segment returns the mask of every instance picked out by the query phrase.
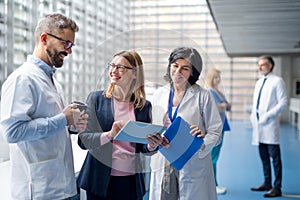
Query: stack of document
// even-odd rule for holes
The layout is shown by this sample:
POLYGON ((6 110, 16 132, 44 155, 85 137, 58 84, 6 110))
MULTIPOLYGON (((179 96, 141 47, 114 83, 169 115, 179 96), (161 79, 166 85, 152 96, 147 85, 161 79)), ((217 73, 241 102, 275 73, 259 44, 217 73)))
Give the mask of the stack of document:
POLYGON ((146 138, 148 134, 152 134, 156 132, 163 134, 169 141, 170 145, 168 148, 160 147, 159 150, 162 153, 175 169, 180 170, 186 163, 199 149, 203 143, 203 139, 195 137, 190 134, 190 126, 185 120, 178 116, 168 128, 163 126, 146 123, 141 122, 129 121, 120 131, 115 137, 114 140, 118 140, 138 143, 149 144, 146 138))

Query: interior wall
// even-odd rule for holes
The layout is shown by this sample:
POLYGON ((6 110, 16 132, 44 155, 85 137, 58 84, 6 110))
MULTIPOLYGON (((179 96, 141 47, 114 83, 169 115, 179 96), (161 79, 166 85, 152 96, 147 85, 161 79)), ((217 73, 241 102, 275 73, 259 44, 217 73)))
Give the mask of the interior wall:
MULTIPOLYGON (((300 80, 300 55, 298 56, 288 56, 284 55, 286 56, 282 56, 274 58, 275 64, 274 73, 280 76, 284 79, 286 86, 288 98, 289 99, 292 97, 296 97, 294 93, 295 87, 295 81, 296 79, 300 80)), ((290 118, 289 105, 286 110, 283 112, 281 120, 285 122, 290 122, 290 118)))
POLYGON ((291 83, 293 87, 292 88, 292 97, 296 97, 300 98, 300 96, 296 96, 295 93, 295 80, 300 80, 300 55, 298 56, 294 56, 292 60, 292 66, 293 66, 291 74, 291 83))

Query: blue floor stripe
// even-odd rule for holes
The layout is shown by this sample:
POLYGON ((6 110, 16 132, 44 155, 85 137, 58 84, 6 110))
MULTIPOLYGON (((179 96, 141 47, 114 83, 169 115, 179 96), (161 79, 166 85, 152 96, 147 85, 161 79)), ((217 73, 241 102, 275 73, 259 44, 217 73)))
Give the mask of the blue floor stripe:
MULTIPOLYGON (((218 165, 218 177, 219 185, 225 186, 228 192, 224 195, 218 195, 218 200, 256 200, 265 199, 263 196, 264 192, 256 192, 250 191, 251 187, 260 185, 263 181, 263 176, 262 167, 258 152, 258 147, 251 145, 252 129, 245 125, 244 121, 231 121, 231 132, 226 133, 218 165)), ((283 179, 282 188, 283 196, 275 199, 285 200, 300 199, 300 134, 296 127, 289 124, 281 124, 281 150, 283 169, 283 179)))
MULTIPOLYGON (((227 188, 227 193, 223 195, 218 195, 218 200, 258 200, 267 199, 263 197, 264 192, 256 192, 250 191, 251 187, 260 185, 263 181, 263 177, 262 168, 258 152, 258 147, 251 145, 252 130, 251 129, 248 122, 240 121, 230 121, 231 131, 225 133, 223 145, 218 165, 218 184, 227 188)), ((281 149, 283 169, 283 179, 282 188, 283 196, 274 198, 280 200, 300 200, 300 133, 296 127, 289 124, 281 124, 281 149)), ((144 200, 148 199, 146 194, 144 200)))

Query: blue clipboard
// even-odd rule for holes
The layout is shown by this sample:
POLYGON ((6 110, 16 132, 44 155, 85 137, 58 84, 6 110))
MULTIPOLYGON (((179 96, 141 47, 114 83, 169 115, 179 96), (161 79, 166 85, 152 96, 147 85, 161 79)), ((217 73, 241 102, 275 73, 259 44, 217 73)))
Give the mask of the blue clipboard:
POLYGON ((131 142, 144 144, 148 144, 149 143, 146 138, 148 134, 152 134, 155 132, 159 133, 163 133, 166 129, 166 127, 158 125, 147 123, 135 121, 128 121, 125 125, 114 138, 114 140, 126 141, 131 142))
POLYGON ((179 170, 183 168, 183 167, 194 154, 199 150, 203 143, 203 138, 199 138, 195 137, 190 134, 190 125, 183 119, 179 116, 178 116, 169 127, 165 132, 164 135, 169 141, 170 145, 168 148, 160 147, 159 150, 175 169, 179 170))

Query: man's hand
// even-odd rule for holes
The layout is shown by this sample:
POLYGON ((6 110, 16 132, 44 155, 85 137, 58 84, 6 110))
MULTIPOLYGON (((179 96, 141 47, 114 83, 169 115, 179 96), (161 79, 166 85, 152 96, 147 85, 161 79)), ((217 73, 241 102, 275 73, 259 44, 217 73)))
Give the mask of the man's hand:
POLYGON ((76 105, 72 104, 68 105, 63 111, 63 112, 65 115, 67 120, 67 124, 68 126, 71 125, 75 126, 75 125, 80 117, 80 111, 81 110, 77 109, 76 105))

